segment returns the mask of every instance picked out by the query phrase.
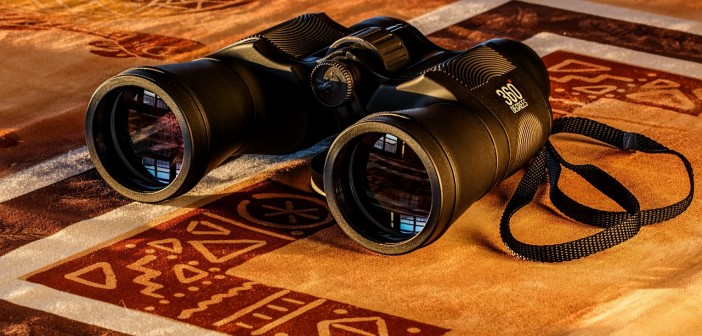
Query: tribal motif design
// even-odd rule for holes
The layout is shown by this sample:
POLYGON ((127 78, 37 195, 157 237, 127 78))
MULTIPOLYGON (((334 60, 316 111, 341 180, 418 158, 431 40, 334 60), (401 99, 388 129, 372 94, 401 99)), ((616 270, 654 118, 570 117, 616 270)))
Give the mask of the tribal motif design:
POLYGON ((71 293, 170 318, 179 321, 235 335, 307 336, 356 335, 445 335, 447 329, 291 290, 278 288, 236 276, 235 266, 304 238, 332 224, 332 217, 324 201, 318 197, 276 182, 269 181, 238 192, 103 248, 52 267, 45 271, 29 276, 28 280, 71 293))
POLYGON ((267 1, 255 0, 19 0, 7 5, 14 9, 36 13, 50 13, 54 15, 64 15, 69 16, 79 14, 83 17, 90 17, 94 19, 104 20, 122 17, 130 17, 141 16, 154 17, 228 10, 252 10, 262 5, 267 1))
POLYGON ((544 61, 548 68, 551 81, 550 101, 556 116, 562 116, 568 114, 581 107, 600 99, 614 99, 625 102, 661 108, 680 113, 696 116, 702 114, 702 81, 691 78, 663 72, 561 51, 557 51, 544 57, 544 61))
POLYGON ((137 0, 129 0, 128 3, 136 4, 145 8, 152 8, 165 9, 174 11, 191 12, 213 11, 239 7, 256 2, 255 0, 153 0, 149 1, 137 0))
POLYGON ((99 37, 101 39, 90 42, 90 52, 102 56, 119 58, 138 57, 164 60, 182 54, 197 51, 204 48, 204 45, 196 41, 168 36, 137 32, 100 32, 66 23, 48 21, 37 16, 20 14, 0 10, 0 30, 31 31, 59 30, 99 37))

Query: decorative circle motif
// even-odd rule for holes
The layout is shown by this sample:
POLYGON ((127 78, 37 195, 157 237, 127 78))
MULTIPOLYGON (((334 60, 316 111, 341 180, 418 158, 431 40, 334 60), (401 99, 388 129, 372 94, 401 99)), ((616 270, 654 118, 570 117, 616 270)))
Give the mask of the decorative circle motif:
POLYGON ((245 219, 253 223, 268 227, 284 229, 304 229, 317 227, 325 225, 331 222, 333 218, 327 207, 325 202, 316 198, 308 196, 293 194, 264 193, 252 195, 252 199, 242 201, 238 204, 237 209, 238 214, 245 219))

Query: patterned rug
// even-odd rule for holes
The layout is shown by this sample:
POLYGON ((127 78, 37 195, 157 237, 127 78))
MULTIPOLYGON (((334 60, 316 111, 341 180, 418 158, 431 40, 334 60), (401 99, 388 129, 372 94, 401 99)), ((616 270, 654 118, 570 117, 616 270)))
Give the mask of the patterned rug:
MULTIPOLYGON (((539 53, 549 69, 554 116, 585 116, 628 131, 640 132, 686 155, 697 171, 702 165, 702 18, 691 21, 613 6, 580 1, 408 0, 398 4, 360 0, 340 2, 251 0, 191 1, 22 0, 0 3, 0 79, 0 247, 0 333, 9 335, 182 334, 299 336, 318 335, 631 334, 698 333, 702 325, 702 249, 702 205, 697 196, 686 213, 665 223, 646 227, 632 240, 584 259, 558 264, 531 263, 511 256, 500 240, 498 222, 521 174, 509 178, 473 206, 436 243, 406 255, 392 257, 373 254, 352 243, 335 224, 324 200, 310 189, 308 159, 328 145, 328 141, 288 156, 246 155, 230 160, 209 174, 193 191, 159 205, 135 203, 113 192, 95 172, 84 148, 83 126, 86 103, 99 82, 128 67, 184 61, 209 53, 268 26, 303 13, 323 11, 346 26, 376 14, 408 19, 440 46, 461 50, 494 36, 522 40, 539 53)), ((689 188, 683 167, 674 157, 626 153, 581 138, 560 136, 553 141, 564 156, 578 163, 593 163, 610 172, 637 196, 645 209, 680 201, 689 188)), ((598 231, 562 217, 541 190, 536 202, 514 218, 514 233, 529 243, 550 244, 581 237, 598 231)), ((566 174, 560 184, 569 195, 593 207, 618 209, 574 174, 566 174)))

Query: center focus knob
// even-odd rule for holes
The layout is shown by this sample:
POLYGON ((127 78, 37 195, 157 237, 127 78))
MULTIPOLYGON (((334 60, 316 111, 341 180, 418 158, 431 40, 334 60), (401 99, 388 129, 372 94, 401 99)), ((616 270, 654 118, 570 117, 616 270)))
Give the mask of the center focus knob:
POLYGON ((311 76, 311 80, 313 91, 315 96, 323 105, 331 107, 337 107, 350 100, 353 93, 354 79, 348 65, 342 62, 334 60, 326 60, 319 63, 313 70, 311 76))

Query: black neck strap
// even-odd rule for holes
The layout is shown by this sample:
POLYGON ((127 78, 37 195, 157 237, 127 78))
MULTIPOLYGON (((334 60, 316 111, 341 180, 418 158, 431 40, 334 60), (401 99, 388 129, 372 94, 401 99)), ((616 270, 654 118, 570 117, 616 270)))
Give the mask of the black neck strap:
POLYGON ((518 257, 530 260, 544 262, 556 262, 572 260, 587 256, 624 242, 636 235, 642 226, 661 222, 675 217, 685 211, 692 201, 694 192, 694 179, 691 163, 681 154, 668 148, 641 134, 623 131, 589 119, 568 117, 558 119, 554 121, 552 134, 563 133, 580 134, 628 151, 639 151, 652 154, 671 154, 676 156, 683 162, 689 178, 690 190, 687 196, 679 202, 660 208, 641 210, 639 203, 634 195, 613 177, 597 167, 589 164, 581 165, 572 164, 563 159, 549 141, 538 154, 528 168, 506 208, 500 223, 500 231, 502 239, 508 249, 518 257), (551 203, 565 215, 580 222, 604 229, 597 233, 580 239, 564 243, 551 245, 535 245, 524 243, 516 239, 510 230, 510 220, 515 213, 533 200, 539 185, 548 176, 551 203), (624 209, 622 212, 606 211, 589 207, 575 201, 560 190, 558 183, 562 167, 572 170, 624 209))

